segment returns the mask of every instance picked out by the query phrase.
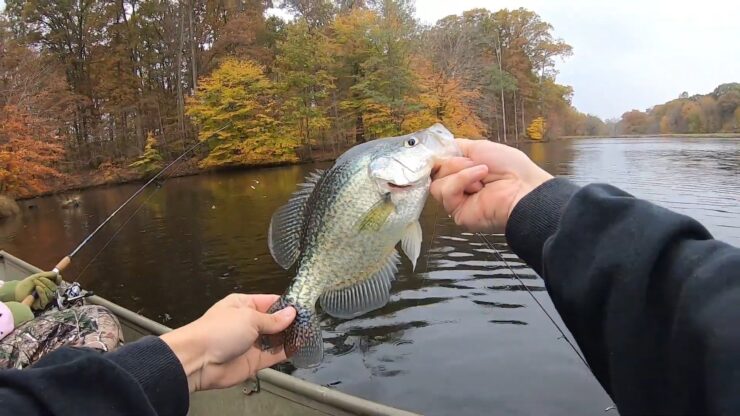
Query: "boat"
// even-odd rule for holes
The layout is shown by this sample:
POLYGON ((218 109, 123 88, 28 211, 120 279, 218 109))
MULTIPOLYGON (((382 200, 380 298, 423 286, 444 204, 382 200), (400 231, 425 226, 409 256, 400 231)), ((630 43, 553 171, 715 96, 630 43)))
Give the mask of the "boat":
MULTIPOLYGON (((276 415, 372 415, 413 416, 417 414, 350 395, 285 374, 272 369, 261 370, 255 379, 247 380, 240 385, 226 389, 197 392, 191 395, 188 415, 194 416, 205 415, 218 415, 225 416, 248 415, 252 416, 261 415, 269 416, 276 415)), ((130 342, 147 335, 160 335, 173 329, 149 319, 101 297, 94 295, 85 299, 88 303, 104 306, 114 313, 122 325, 125 341, 130 342)), ((19 280, 42 270, 0 249, 0 281, 19 280)))

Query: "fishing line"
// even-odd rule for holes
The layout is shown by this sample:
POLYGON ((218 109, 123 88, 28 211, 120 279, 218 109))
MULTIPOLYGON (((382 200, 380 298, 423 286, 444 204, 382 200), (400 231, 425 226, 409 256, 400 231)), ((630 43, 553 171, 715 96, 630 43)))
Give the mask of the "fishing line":
POLYGON ((231 125, 231 123, 228 123, 223 126, 209 135, 206 140, 200 140, 181 154, 174 160, 167 165, 138 189, 100 224, 69 254, 57 263, 53 270, 58 274, 71 263, 71 259, 116 215, 126 206, 152 183, 171 167, 181 160, 186 155, 231 125))
POLYGON ((119 227, 107 241, 103 246, 95 255, 84 267, 80 272, 77 277, 77 279, 81 278, 87 269, 110 244, 130 221, 153 196, 158 192, 160 188, 156 187, 136 209, 119 227))
POLYGON ((425 269, 428 274, 429 271, 429 263, 430 253, 434 243, 436 236, 436 230, 439 217, 439 205, 435 203, 435 211, 434 218, 433 229, 428 249, 426 253, 426 260, 425 269))
POLYGON ((506 260, 498 249, 481 233, 476 233, 486 246, 495 252, 498 257, 504 264, 518 281, 522 287, 526 290, 539 307, 544 313, 559 332, 561 336, 568 344, 584 364, 590 370, 591 368, 583 356, 550 314, 544 307, 534 294, 518 275, 506 260))

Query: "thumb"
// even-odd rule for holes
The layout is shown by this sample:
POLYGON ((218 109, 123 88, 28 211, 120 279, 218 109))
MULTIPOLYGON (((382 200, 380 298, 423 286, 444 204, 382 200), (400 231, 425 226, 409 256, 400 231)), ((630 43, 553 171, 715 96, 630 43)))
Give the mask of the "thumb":
POLYGON ((296 310, 292 307, 287 307, 272 314, 268 314, 255 311, 256 318, 255 322, 259 333, 264 334, 276 334, 286 329, 293 321, 296 315, 296 310))

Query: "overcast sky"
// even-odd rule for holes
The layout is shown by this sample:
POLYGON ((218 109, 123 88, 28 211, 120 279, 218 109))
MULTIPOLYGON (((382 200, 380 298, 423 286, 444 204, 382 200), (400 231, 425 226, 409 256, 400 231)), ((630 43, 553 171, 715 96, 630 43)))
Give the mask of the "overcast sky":
POLYGON ((677 97, 684 90, 690 94, 711 92, 718 84, 740 80, 740 1, 705 0, 688 2, 660 0, 501 0, 494 1, 476 0, 416 0, 416 14, 424 22, 433 22, 444 16, 477 7, 483 7, 493 10, 523 7, 534 11, 554 26, 554 33, 572 46, 574 54, 564 62, 558 62, 558 82, 572 86, 575 91, 573 102, 579 110, 595 114, 603 118, 618 117, 624 112, 633 109, 641 110, 677 97))
MULTIPOLYGON (((558 82, 572 86, 575 90, 574 103, 579 110, 595 114, 603 118, 618 117, 624 112, 633 109, 641 110, 676 97, 683 91, 693 94, 710 92, 720 83, 740 81, 740 0, 703 0, 699 1, 659 0, 416 0, 416 13, 421 22, 430 23, 450 14, 459 14, 471 8, 484 7, 494 11, 499 9, 524 7, 536 12, 546 21, 554 25, 554 34, 573 46, 574 55, 563 62, 558 62, 558 82)), ((0 7, 4 7, 4 1, 0 0, 0 7)))

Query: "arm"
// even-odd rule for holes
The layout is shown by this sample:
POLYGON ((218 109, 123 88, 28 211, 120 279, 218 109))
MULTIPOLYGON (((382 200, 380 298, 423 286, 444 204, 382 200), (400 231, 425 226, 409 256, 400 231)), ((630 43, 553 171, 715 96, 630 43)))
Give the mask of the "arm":
POLYGON ((157 337, 149 337, 127 345, 114 352, 103 354, 90 349, 65 347, 47 355, 31 367, 23 370, 0 370, 0 401, 2 408, 10 414, 39 415, 45 414, 62 415, 92 414, 121 415, 185 415, 189 405, 188 385, 186 376, 177 358, 170 348, 157 337))
POLYGON ((213 306, 198 320, 158 337, 149 336, 109 353, 102 353, 82 348, 62 348, 47 355, 31 367, 23 370, 0 370, 0 408, 13 414, 34 415, 48 414, 61 415, 95 414, 118 415, 185 415, 189 406, 189 392, 233 386, 255 375, 257 371, 283 361, 286 357, 281 347, 265 352, 253 345, 261 334, 277 334, 286 328, 295 318, 295 309, 287 308, 272 314, 264 313, 278 297, 273 295, 230 295, 213 306))
POLYGON ((590 185, 582 189, 560 178, 545 183, 523 198, 514 208, 506 229, 506 236, 513 250, 543 277, 556 307, 584 353, 596 376, 624 414, 641 413, 692 413, 730 414, 740 410, 740 250, 716 240, 696 221, 639 199, 608 185, 590 185))
POLYGON ((431 191, 458 223, 474 230, 499 232, 505 230, 511 248, 543 277, 553 302, 584 353, 595 375, 624 414, 685 413, 736 413, 740 408, 740 279, 740 250, 712 239, 708 232, 694 220, 633 197, 611 186, 594 184, 581 188, 563 179, 554 179, 517 150, 490 142, 458 140, 466 157, 443 162, 435 175, 431 191))

